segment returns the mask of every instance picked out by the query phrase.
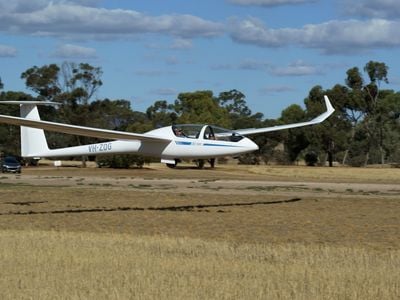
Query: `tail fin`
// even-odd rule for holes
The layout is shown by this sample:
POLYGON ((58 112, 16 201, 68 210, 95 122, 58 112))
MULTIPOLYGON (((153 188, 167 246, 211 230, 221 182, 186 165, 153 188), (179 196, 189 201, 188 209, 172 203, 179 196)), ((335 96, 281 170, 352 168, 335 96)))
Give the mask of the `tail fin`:
MULTIPOLYGON (((47 141, 43 130, 29 127, 21 126, 21 157, 31 157, 36 156, 49 151, 47 141)), ((21 117, 34 120, 40 120, 40 117, 37 106, 34 104, 20 104, 20 111, 21 117)))
MULTIPOLYGON (((38 129, 29 127, 21 126, 21 157, 39 157, 49 152, 49 150, 46 138, 43 129, 38 129)), ((40 120, 40 117, 37 105, 59 105, 59 103, 40 101, 0 101, 0 104, 16 104, 20 105, 20 113, 22 118, 34 120, 40 120)))

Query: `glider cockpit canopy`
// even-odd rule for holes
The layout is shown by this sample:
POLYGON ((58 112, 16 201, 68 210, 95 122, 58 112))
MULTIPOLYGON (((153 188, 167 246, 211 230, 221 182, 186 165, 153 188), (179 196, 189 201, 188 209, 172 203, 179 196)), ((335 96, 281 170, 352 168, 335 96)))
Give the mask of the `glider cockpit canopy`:
POLYGON ((174 135, 178 137, 196 139, 215 140, 219 140, 233 142, 237 142, 244 138, 239 134, 234 131, 212 125, 188 124, 179 124, 177 125, 173 125, 172 128, 174 135))

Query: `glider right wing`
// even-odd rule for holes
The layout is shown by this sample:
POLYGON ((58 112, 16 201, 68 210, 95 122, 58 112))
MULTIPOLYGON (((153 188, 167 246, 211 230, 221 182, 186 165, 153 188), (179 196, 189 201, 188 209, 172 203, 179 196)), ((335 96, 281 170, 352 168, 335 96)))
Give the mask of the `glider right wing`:
POLYGON ((335 110, 332 106, 328 98, 325 94, 324 98, 326 107, 326 111, 317 117, 309 121, 291 124, 272 126, 273 127, 257 128, 241 129, 235 130, 233 131, 239 134, 244 136, 248 135, 275 131, 293 128, 301 127, 305 126, 318 124, 322 122, 330 116, 335 110))

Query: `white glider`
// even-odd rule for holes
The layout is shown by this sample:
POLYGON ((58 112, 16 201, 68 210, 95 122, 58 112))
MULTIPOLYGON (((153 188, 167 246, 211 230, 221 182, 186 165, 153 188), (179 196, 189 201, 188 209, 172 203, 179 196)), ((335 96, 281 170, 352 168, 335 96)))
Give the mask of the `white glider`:
POLYGON ((160 157, 162 162, 173 168, 182 159, 197 160, 201 162, 198 166, 202 167, 205 159, 213 159, 217 157, 234 156, 253 151, 258 150, 258 146, 251 140, 244 136, 305 126, 319 124, 329 117, 334 111, 328 97, 324 96, 326 111, 310 121, 270 127, 229 130, 211 125, 174 125, 152 130, 143 134, 102 129, 51 122, 41 120, 38 111, 37 105, 58 105, 58 103, 38 101, 0 101, 0 104, 19 104, 21 117, 0 115, 0 122, 13 125, 21 126, 21 156, 29 158, 55 157, 89 155, 133 153, 149 156, 160 157), (109 141, 100 143, 56 149, 49 149, 44 132, 44 130, 104 139, 109 141))

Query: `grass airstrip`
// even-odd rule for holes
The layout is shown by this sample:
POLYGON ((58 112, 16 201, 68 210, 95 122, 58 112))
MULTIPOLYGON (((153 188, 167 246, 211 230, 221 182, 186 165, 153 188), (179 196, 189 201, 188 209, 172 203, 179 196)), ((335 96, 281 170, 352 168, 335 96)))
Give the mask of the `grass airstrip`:
POLYGON ((198 170, 185 165, 174 170, 155 164, 142 169, 120 170, 40 167, 24 169, 22 175, 0 174, 0 299, 277 299, 399 299, 400 289, 400 168, 330 168, 247 166, 218 165, 215 169, 198 170))

